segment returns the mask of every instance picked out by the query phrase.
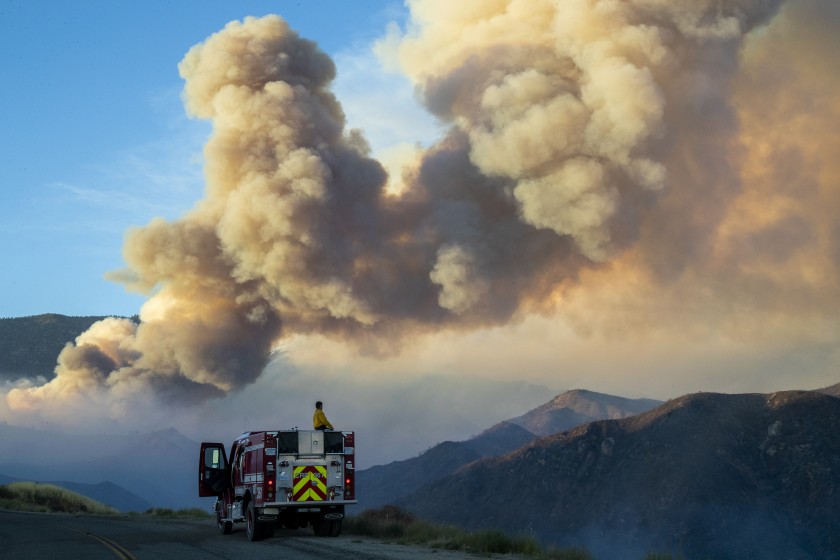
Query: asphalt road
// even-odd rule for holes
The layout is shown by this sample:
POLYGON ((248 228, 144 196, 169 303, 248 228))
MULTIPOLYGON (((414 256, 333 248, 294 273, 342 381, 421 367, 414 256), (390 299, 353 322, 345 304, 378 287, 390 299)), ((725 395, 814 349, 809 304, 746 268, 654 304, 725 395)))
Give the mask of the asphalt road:
POLYGON ((0 560, 42 560, 75 558, 97 560, 169 560, 227 559, 340 560, 418 560, 429 558, 440 560, 475 559, 475 555, 393 544, 348 534, 335 538, 313 536, 311 529, 292 530, 278 530, 273 538, 258 542, 248 542, 241 524, 236 525, 231 535, 220 535, 214 521, 172 520, 130 516, 105 517, 23 513, 1 510, 0 515, 0 560))

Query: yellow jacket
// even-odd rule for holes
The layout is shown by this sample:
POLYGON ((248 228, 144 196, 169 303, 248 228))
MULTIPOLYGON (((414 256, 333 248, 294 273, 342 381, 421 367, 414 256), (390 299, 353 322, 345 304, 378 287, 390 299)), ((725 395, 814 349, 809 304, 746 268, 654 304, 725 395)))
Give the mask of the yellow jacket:
POLYGON ((313 420, 314 428, 318 429, 322 427, 325 427, 329 429, 333 429, 333 427, 327 419, 324 412, 320 409, 316 409, 313 416, 313 420))

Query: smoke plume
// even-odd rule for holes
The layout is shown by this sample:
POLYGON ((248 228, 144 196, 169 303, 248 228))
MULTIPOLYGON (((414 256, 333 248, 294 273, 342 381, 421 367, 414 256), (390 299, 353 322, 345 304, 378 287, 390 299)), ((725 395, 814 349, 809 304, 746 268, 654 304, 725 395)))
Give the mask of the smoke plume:
MULTIPOLYGON (((180 66, 187 112, 214 124, 205 152, 206 194, 194 209, 175 222, 157 220, 127 233, 124 252, 128 268, 115 275, 130 288, 150 293, 138 324, 112 318, 96 325, 62 352, 55 379, 41 387, 17 388, 7 395, 12 410, 38 409, 56 400, 108 402, 114 416, 136 403, 164 401, 197 402, 242 388, 259 377, 274 343, 294 335, 316 333, 347 342, 370 354, 396 352, 408 339, 433 331, 502 325, 531 313, 562 311, 583 330, 645 323, 650 316, 685 317, 712 325, 740 321, 758 309, 772 320, 787 321, 786 308, 806 309, 809 320, 833 320, 821 303, 838 294, 833 282, 840 259, 840 229, 836 225, 838 168, 827 148, 806 144, 813 126, 837 139, 838 89, 819 90, 811 123, 798 121, 798 97, 818 91, 807 68, 797 68, 792 53, 773 44, 782 0, 494 0, 411 0, 412 24, 380 41, 414 83, 424 106, 450 127, 444 137, 403 170, 404 190, 386 191, 386 171, 372 156, 361 132, 346 129, 342 107, 329 88, 337 72, 330 58, 276 16, 234 22, 189 51, 180 66), (776 89, 795 70, 802 91, 776 89)), ((814 17, 789 9, 785 22, 814 17)), ((824 0, 817 11, 837 9, 824 0)))

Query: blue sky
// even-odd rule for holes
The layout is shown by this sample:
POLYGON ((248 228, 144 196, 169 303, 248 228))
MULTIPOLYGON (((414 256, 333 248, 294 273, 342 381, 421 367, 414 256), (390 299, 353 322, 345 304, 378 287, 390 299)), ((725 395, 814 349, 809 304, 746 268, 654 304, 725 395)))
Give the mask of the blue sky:
POLYGON ((394 142, 399 128, 389 127, 388 104, 407 122, 414 115, 412 142, 434 130, 414 103, 407 80, 380 72, 369 48, 391 22, 403 25, 408 12, 399 0, 344 1, 340 0, 276 1, 130 2, 105 1, 61 2, 4 0, 0 5, 0 184, 2 195, 0 206, 0 318, 53 312, 71 315, 130 315, 138 312, 145 298, 103 278, 106 272, 123 267, 121 251, 125 230, 159 216, 174 220, 202 196, 201 149, 210 130, 208 123, 187 118, 179 95, 183 84, 176 67, 188 49, 232 21, 250 15, 280 14, 303 36, 315 41, 336 60, 339 76, 334 86, 352 125, 366 128, 365 117, 372 119, 368 136, 375 148, 394 142), (370 115, 371 105, 386 113, 370 115))

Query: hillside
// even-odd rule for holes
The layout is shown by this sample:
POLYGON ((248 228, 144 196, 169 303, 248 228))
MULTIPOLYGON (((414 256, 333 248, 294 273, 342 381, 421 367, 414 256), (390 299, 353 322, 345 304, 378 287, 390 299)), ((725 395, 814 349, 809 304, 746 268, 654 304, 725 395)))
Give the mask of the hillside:
POLYGON ((70 490, 55 485, 32 482, 13 482, 6 485, 0 486, 0 508, 24 511, 81 514, 90 513, 102 515, 107 515, 117 513, 113 508, 70 490))
POLYGON ((474 528, 494 527, 530 534, 561 547, 585 546, 601 560, 641 556, 650 551, 673 552, 687 558, 837 560, 840 554, 840 432, 840 399, 815 392, 785 392, 766 395, 695 394, 672 400, 650 411, 628 419, 596 422, 536 441, 514 453, 473 463, 406 498, 401 505, 420 516, 474 528))
POLYGON ((81 317, 73 317, 56 314, 45 314, 35 316, 0 319, 0 380, 11 380, 41 376, 47 379, 52 379, 58 355, 66 343, 74 341, 77 336, 86 330, 94 323, 104 318, 99 316, 81 317))
POLYGON ((516 424, 537 435, 542 436, 550 435, 571 429, 579 425, 598 420, 626 418, 652 409, 662 404, 662 401, 650 399, 631 399, 584 390, 572 390, 559 395, 550 401, 518 417, 510 419, 509 422, 516 424))
POLYGON ((362 470, 357 473, 357 486, 365 490, 359 494, 359 507, 365 509, 379 507, 411 493, 428 483, 450 474, 459 468, 478 459, 502 454, 512 451, 533 440, 535 436, 521 427, 506 422, 502 422, 472 439, 461 442, 446 441, 437 445, 415 458, 391 463, 362 470))
POLYGON ((438 444, 417 457, 363 470, 358 473, 360 487, 367 489, 360 496, 360 508, 372 508, 391 503, 440 478, 453 473, 457 469, 478 459, 505 454, 515 450, 536 438, 535 433, 546 435, 563 431, 584 423, 611 418, 623 418, 654 407, 662 402, 648 399, 630 399, 583 390, 575 390, 560 394, 550 401, 518 417, 502 422, 471 439, 459 442, 448 441, 438 444))

